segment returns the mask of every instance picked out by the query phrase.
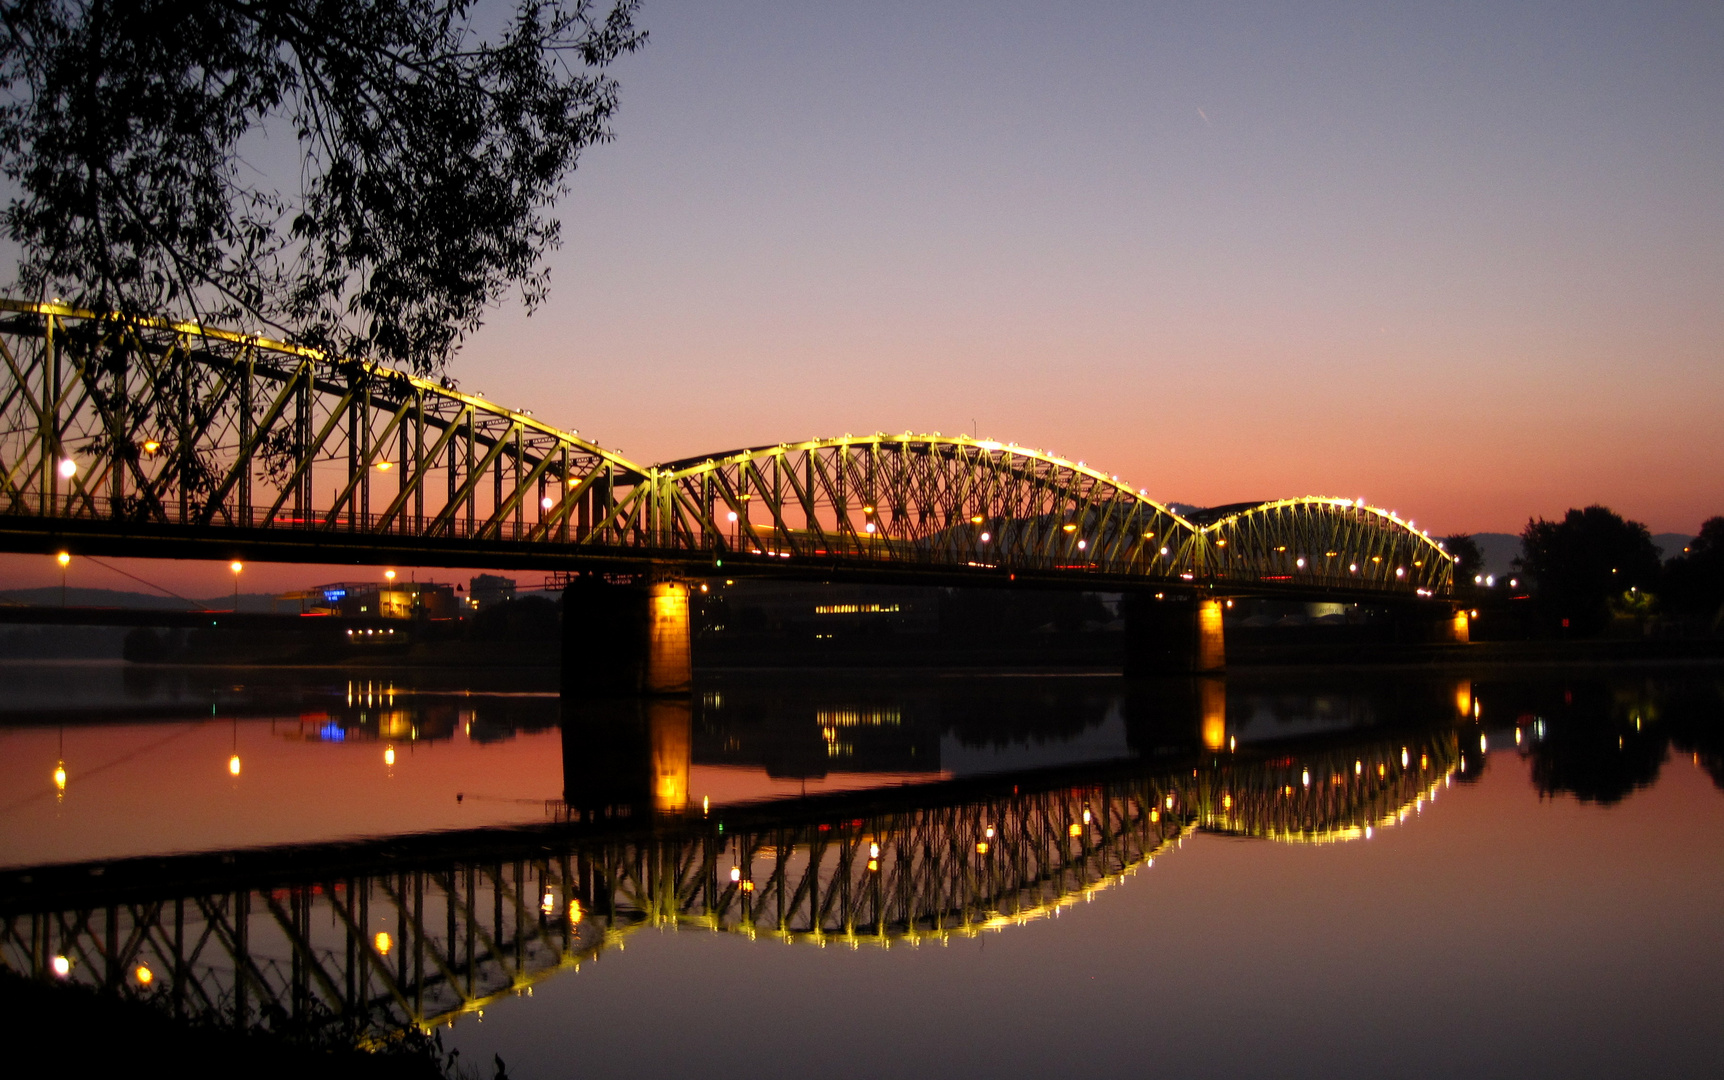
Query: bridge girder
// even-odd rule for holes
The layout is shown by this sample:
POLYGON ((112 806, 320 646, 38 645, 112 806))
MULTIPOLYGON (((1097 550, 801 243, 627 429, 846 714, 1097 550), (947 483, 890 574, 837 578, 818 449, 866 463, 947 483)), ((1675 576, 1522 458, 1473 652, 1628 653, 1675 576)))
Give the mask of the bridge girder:
POLYGON ((1238 594, 1433 597, 1451 590, 1452 559, 1396 515, 1340 499, 1306 498, 1237 507, 1214 520, 1184 517, 1116 476, 1038 449, 962 436, 877 433, 757 447, 649 466, 452 386, 266 339, 186 323, 105 317, 59 305, 0 299, 0 421, 0 546, 23 551, 70 543, 109 554, 366 562, 561 570, 659 565, 690 574, 716 569, 792 576, 1167 587, 1238 594))

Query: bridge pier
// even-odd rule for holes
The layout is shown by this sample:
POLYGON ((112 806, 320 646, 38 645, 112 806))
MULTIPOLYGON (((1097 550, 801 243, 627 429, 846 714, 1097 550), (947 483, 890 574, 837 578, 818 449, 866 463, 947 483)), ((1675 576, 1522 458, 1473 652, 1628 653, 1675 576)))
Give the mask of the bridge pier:
POLYGON ((565 588, 563 596, 563 692, 580 697, 688 694, 692 689, 689 586, 681 581, 615 581, 596 574, 579 576, 565 588))
POLYGON ((1122 603, 1125 626, 1126 655, 1124 673, 1129 677, 1183 674, 1215 674, 1225 670, 1225 643, 1222 619, 1223 605, 1219 599, 1203 597, 1179 600, 1157 600, 1148 593, 1126 593, 1122 603))
POLYGON ((1416 644, 1436 643, 1440 644, 1455 643, 1464 644, 1470 642, 1470 614, 1466 608, 1450 609, 1428 604, 1402 605, 1391 609, 1391 624, 1396 642, 1416 644))

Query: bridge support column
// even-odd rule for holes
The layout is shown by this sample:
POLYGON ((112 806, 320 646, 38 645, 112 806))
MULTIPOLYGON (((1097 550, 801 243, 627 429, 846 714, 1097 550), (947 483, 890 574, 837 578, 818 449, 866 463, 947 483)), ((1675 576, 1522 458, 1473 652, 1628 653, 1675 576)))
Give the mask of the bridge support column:
POLYGON ((590 697, 687 694, 692 690, 689 588, 681 581, 617 582, 595 575, 577 578, 565 588, 563 599, 563 682, 565 694, 590 697))
POLYGON ((1398 605, 1390 609, 1390 622, 1395 642, 1411 644, 1427 644, 1468 643, 1470 639, 1470 615, 1467 609, 1451 609, 1428 603, 1398 605))
POLYGON ((1128 593, 1123 600, 1126 646, 1125 674, 1129 677, 1181 674, 1221 673, 1225 668, 1225 649, 1222 601, 1211 598, 1159 601, 1148 595, 1128 593))

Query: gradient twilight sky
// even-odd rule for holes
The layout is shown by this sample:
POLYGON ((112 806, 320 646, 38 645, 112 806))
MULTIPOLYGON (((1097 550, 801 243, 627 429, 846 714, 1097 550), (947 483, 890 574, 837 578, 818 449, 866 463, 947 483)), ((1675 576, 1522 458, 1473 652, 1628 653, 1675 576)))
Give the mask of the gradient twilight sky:
POLYGON ((531 319, 505 308, 470 343, 453 370, 464 385, 648 461, 846 431, 971 430, 1084 459, 1164 499, 1206 504, 1297 494, 1364 495, 1437 531, 1518 531, 1528 517, 1599 500, 1659 531, 1692 531, 1724 504, 1724 8, 1715 3, 1527 4, 755 4, 646 2, 647 48, 622 64, 617 141, 588 154, 561 209, 568 244, 555 258, 552 301, 531 319))
POLYGON ((872 430, 972 431, 1082 459, 1161 498, 1205 505, 1302 494, 1365 497, 1432 531, 1519 531, 1528 518, 1600 501, 1658 531, 1690 532, 1724 508, 1724 7, 1716 3, 972 3, 790 4, 645 0, 646 49, 616 66, 622 86, 615 142, 588 153, 559 209, 565 230, 549 303, 530 319, 508 304, 470 341, 451 373, 472 390, 650 462, 756 444, 872 430))

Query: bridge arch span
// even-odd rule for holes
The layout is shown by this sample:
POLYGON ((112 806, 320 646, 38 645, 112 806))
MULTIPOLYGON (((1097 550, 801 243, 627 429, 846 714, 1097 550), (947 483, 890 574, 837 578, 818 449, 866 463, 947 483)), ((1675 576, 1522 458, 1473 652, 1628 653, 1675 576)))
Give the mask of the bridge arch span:
POLYGON ((1302 586, 1347 590, 1400 591, 1428 597, 1451 590, 1454 559, 1435 541, 1393 512, 1347 498, 1304 497, 1210 508, 1190 515, 1203 536, 1213 580, 1240 584, 1302 586))
POLYGON ((264 338, 162 319, 118 319, 57 304, 0 300, 0 515, 48 518, 63 527, 81 522, 117 522, 134 531, 151 527, 394 534, 433 539, 613 541, 619 538, 616 509, 643 480, 642 468, 615 452, 454 386, 264 338))
POLYGON ((661 464, 649 470, 656 490, 658 531, 677 546, 756 555, 1050 571, 1093 571, 1111 574, 1168 577, 1202 570, 1204 541, 1192 522, 1116 477, 1041 450, 991 440, 904 432, 828 438, 747 448, 661 464))

